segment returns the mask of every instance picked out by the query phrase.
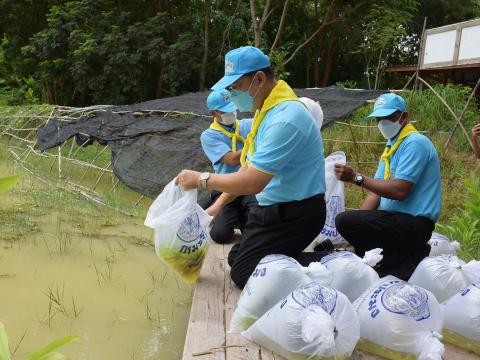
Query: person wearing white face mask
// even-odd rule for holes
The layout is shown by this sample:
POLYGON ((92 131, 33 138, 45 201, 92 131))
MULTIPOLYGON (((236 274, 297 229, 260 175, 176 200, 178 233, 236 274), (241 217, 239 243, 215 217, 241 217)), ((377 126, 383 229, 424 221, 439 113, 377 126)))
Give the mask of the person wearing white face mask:
POLYGON ((380 276, 394 275, 404 280, 408 279, 420 261, 430 253, 428 242, 440 214, 442 197, 441 178, 439 160, 434 146, 428 138, 420 134, 410 122, 405 101, 401 96, 391 93, 381 95, 376 101, 373 112, 367 118, 376 118, 380 132, 388 140, 374 179, 357 173, 347 165, 335 164, 334 172, 339 180, 355 184, 369 191, 360 209, 339 214, 336 218, 336 226, 341 235, 354 247, 357 255, 363 257, 365 252, 374 248, 382 248, 384 256, 377 269, 380 276))
MULTIPOLYGON (((231 100, 231 94, 226 90, 212 91, 207 98, 207 106, 214 119, 209 128, 202 132, 200 139, 204 152, 211 162, 216 174, 227 174, 235 172, 240 168, 240 157, 245 141, 251 128, 253 119, 237 120, 237 108, 231 100)), ((215 215, 213 225, 210 233, 212 240, 218 243, 225 243, 232 239, 235 227, 243 229, 249 209, 256 201, 254 196, 240 196, 223 207, 221 213, 214 214, 208 209, 222 193, 213 191, 198 203, 212 215, 215 215)))
POLYGON ((181 170, 176 179, 176 184, 186 189, 206 188, 234 195, 256 194, 258 205, 251 208, 241 239, 232 248, 228 256, 228 263, 231 267, 230 277, 238 287, 243 288, 260 260, 267 255, 282 254, 296 258, 300 263, 307 265, 312 261, 319 261, 322 254, 302 252, 320 232, 324 225, 326 213, 324 196, 325 190, 325 176, 323 143, 319 127, 308 110, 285 81, 276 80, 269 58, 259 49, 248 45, 229 51, 225 56, 225 74, 214 86, 212 90, 231 89, 232 100, 240 111, 251 111, 256 113, 240 159, 243 166, 239 171, 231 174, 218 174, 202 173, 191 170, 181 170))

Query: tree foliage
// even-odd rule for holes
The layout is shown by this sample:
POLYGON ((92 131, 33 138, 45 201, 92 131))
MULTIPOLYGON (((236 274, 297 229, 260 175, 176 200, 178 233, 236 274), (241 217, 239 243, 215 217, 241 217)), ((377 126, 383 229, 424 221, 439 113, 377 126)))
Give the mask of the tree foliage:
POLYGON ((0 97, 11 103, 39 101, 63 105, 116 104, 130 103, 207 88, 221 76, 223 71, 223 57, 227 51, 238 46, 258 44, 271 58, 278 75, 298 87, 322 86, 349 81, 363 87, 386 86, 381 69, 390 64, 415 63, 424 16, 428 16, 428 27, 439 26, 480 16, 480 0, 451 1, 443 0, 360 0, 353 2, 345 0, 148 0, 0 0, 0 97))

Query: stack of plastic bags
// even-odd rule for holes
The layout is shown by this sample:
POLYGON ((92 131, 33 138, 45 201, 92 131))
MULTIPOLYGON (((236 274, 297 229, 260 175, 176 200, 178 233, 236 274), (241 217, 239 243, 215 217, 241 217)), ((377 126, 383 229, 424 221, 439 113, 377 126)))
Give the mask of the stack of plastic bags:
POLYGON ((451 241, 445 236, 439 233, 433 232, 431 238, 428 242, 431 248, 429 256, 437 256, 443 254, 452 255, 456 255, 457 251, 460 250, 460 243, 456 241, 451 241))
POLYGON ((353 305, 359 317, 361 333, 361 339, 358 345, 360 349, 394 360, 412 359, 425 360, 441 360, 444 352, 444 346, 440 341, 443 319, 443 314, 441 306, 430 292, 420 287, 408 283, 392 276, 388 276, 379 280, 356 300, 353 305))
POLYGON ((379 279, 377 272, 372 267, 382 260, 383 256, 381 255, 382 249, 377 248, 366 252, 363 259, 348 251, 343 251, 333 252, 321 259, 321 263, 333 274, 332 287, 340 291, 347 296, 350 301, 354 301, 367 289, 379 279))
POLYGON ((446 341, 474 352, 480 356, 480 282, 477 282, 464 289, 446 301, 442 304, 444 311, 444 327, 443 334, 446 341))
POLYGON ((187 283, 193 283, 197 281, 204 260, 208 249, 209 229, 211 218, 197 203, 197 190, 184 191, 182 187, 175 185, 174 179, 164 189, 150 207, 144 224, 156 230, 154 240, 156 253, 162 261, 170 267, 187 283))
POLYGON ((359 339, 360 332, 358 318, 352 305, 346 296, 332 288, 326 287, 316 282, 313 282, 292 292, 269 310, 246 331, 241 334, 247 338, 291 360, 310 359, 335 360, 346 359, 351 355, 359 339))
POLYGON ((475 282, 480 281, 480 261, 471 261, 467 263, 453 255, 442 255, 438 256, 425 258, 417 267, 408 282, 424 288, 432 292, 440 303, 454 295, 459 291, 475 282))
POLYGON ((332 280, 332 275, 326 268, 319 263, 312 263, 307 267, 303 267, 294 259, 285 255, 270 255, 263 258, 256 267, 246 284, 239 299, 231 320, 229 332, 239 332, 245 330, 281 299, 285 297, 292 291, 314 280, 325 285, 329 285, 332 280))

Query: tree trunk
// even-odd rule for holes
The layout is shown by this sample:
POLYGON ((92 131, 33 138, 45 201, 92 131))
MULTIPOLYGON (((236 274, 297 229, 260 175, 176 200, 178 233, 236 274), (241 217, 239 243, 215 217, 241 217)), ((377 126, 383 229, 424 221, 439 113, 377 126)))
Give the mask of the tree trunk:
POLYGON ((261 31, 259 22, 257 19, 256 13, 255 0, 250 0, 250 7, 252 20, 252 24, 254 32, 254 43, 256 47, 259 47, 260 43, 261 35, 261 31))
POLYGON ((381 62, 383 54, 384 48, 383 46, 380 51, 376 72, 375 83, 374 90, 377 90, 378 88, 380 79, 379 78, 380 74, 381 62))
POLYGON ((329 82, 330 82, 333 65, 333 59, 334 51, 333 52, 334 39, 335 39, 331 31, 330 35, 329 33, 329 38, 327 47, 325 55, 325 63, 323 76, 321 86, 323 87, 328 86, 329 82))
MULTIPOLYGON (((322 33, 318 33, 317 36, 317 44, 314 48, 314 86, 319 88, 320 84, 320 71, 321 51, 322 37, 322 33)), ((318 0, 315 0, 315 17, 318 23, 320 23, 320 20, 318 10, 318 0)))
POLYGON ((275 39, 273 44, 270 50, 270 52, 269 56, 272 56, 272 54, 278 44, 279 44, 280 40, 281 34, 283 31, 285 21, 288 5, 289 0, 285 0, 283 9, 279 25, 275 39))
POLYGON ((209 1, 205 1, 205 5, 204 28, 204 51, 200 72, 200 76, 199 91, 204 91, 205 89, 206 72, 208 63, 208 58, 209 44, 208 40, 209 26, 209 1))
POLYGON ((252 24, 254 32, 254 36, 255 46, 259 48, 261 43, 261 35, 263 27, 272 10, 270 7, 271 0, 266 0, 265 6, 263 12, 261 19, 257 19, 256 10, 255 0, 250 0, 250 8, 252 20, 252 24))

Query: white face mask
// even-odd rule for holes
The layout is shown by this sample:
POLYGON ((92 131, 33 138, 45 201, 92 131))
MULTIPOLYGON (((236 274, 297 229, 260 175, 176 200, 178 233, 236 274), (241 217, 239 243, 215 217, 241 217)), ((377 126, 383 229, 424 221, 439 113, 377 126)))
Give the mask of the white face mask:
POLYGON ((218 121, 222 124, 228 126, 232 125, 235 121, 237 116, 237 114, 235 110, 234 112, 232 112, 221 114, 221 119, 218 121))
POLYGON ((379 130, 384 137, 387 140, 392 138, 396 136, 400 130, 402 126, 398 121, 394 122, 393 122, 389 120, 382 120, 378 122, 378 126, 379 130))

